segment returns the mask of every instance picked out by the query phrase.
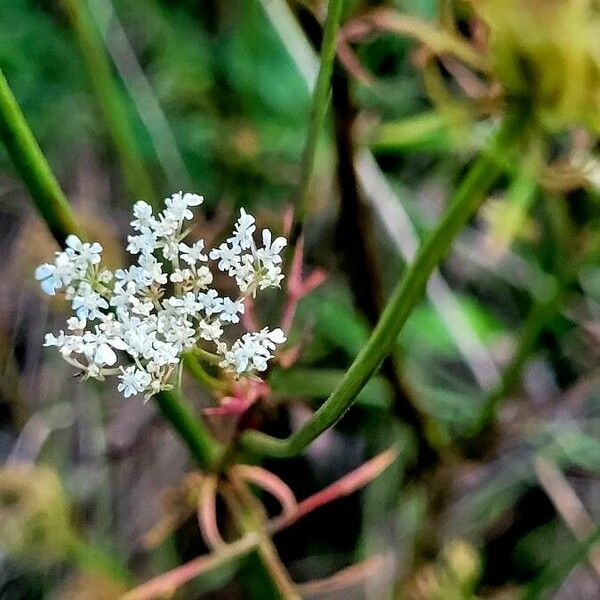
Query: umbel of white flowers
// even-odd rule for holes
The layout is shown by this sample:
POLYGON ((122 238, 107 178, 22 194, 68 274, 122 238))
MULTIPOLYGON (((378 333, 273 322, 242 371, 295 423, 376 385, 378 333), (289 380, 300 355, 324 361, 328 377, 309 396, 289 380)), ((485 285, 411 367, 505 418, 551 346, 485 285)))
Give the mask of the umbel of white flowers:
POLYGON ((262 231, 262 246, 257 246, 254 239, 255 219, 242 209, 231 236, 217 248, 206 251, 203 239, 187 245, 184 241, 189 232, 185 223, 193 218, 191 207, 202 205, 203 197, 196 194, 179 192, 166 199, 164 211, 155 216, 150 205, 140 200, 134 205, 132 227, 136 233, 128 237, 127 252, 137 256, 136 264, 113 272, 101 266, 102 246, 98 243, 85 243, 72 234, 66 239, 66 250, 56 253, 54 263, 40 265, 34 273, 44 292, 53 296, 60 288, 71 303, 75 315, 67 320, 67 333, 61 330, 58 335, 47 334, 44 345, 57 347, 65 360, 79 369, 86 378, 104 379, 106 375, 119 375, 118 389, 127 397, 143 392, 148 397, 171 386, 169 382, 184 352, 195 351, 217 363, 219 367, 237 375, 252 375, 265 370, 277 346, 286 342, 282 329, 249 332, 229 344, 224 338, 224 327, 239 322, 244 310, 244 300, 267 288, 279 287, 283 278, 280 254, 287 242, 283 237, 273 238, 268 228, 262 231), (239 293, 235 299, 222 294, 212 287, 214 263, 218 269, 234 280, 239 293))

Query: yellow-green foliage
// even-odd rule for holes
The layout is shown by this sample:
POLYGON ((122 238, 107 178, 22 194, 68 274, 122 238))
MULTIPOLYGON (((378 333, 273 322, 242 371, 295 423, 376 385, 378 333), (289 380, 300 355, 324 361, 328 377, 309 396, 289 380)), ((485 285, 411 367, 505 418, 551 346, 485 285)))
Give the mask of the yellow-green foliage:
POLYGON ((45 467, 29 466, 4 468, 0 470, 0 549, 10 555, 23 558, 35 558, 36 562, 48 564, 65 556, 73 538, 69 522, 69 512, 68 503, 59 480, 53 471, 45 467))
POLYGON ((492 69, 508 94, 514 101, 530 103, 535 115, 544 128, 554 131, 576 124, 583 124, 595 130, 600 130, 599 110, 600 106, 600 3, 596 0, 472 0, 475 9, 489 29, 490 58, 492 69))

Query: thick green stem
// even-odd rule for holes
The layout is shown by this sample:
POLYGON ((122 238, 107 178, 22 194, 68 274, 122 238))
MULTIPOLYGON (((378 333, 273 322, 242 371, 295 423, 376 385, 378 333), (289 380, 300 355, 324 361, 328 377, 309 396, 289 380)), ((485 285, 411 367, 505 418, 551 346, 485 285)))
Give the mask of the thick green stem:
POLYGON ((203 469, 214 470, 219 467, 223 453, 221 445, 215 440, 201 420, 196 418, 192 414, 172 392, 163 391, 153 397, 163 416, 177 432, 188 448, 194 458, 203 469))
POLYGON ((143 198, 151 202, 155 199, 150 177, 131 126, 123 96, 112 75, 110 63, 99 33, 92 19, 86 2, 81 0, 63 0, 66 11, 71 21, 78 45, 85 65, 92 90, 103 117, 108 132, 120 160, 123 176, 129 192, 134 199, 143 198))
POLYGON ((71 233, 83 237, 80 229, 69 205, 22 113, 1 70, 0 71, 0 135, 16 169, 27 188, 36 208, 59 244, 63 245, 66 237, 71 233))
POLYGON ((359 393, 397 343, 397 336, 414 308, 422 298, 429 276, 446 254, 456 236, 475 212, 500 174, 494 155, 508 151, 518 132, 518 120, 510 120, 501 128, 484 153, 476 160, 456 191, 446 212, 437 226, 422 245, 412 265, 405 272, 387 304, 370 338, 329 398, 302 427, 285 440, 275 438, 256 431, 246 432, 241 439, 241 446, 256 453, 282 457, 298 454, 319 435, 338 421, 353 403, 359 393))
POLYGON ((301 177, 298 188, 298 198, 296 216, 296 220, 299 224, 304 221, 308 213, 308 206, 309 189, 313 171, 318 140, 319 135, 323 128, 325 120, 330 92, 330 87, 334 61, 336 53, 336 41, 341 19, 344 0, 329 0, 326 20, 324 26, 320 57, 320 66, 313 94, 309 125, 302 163, 301 177))

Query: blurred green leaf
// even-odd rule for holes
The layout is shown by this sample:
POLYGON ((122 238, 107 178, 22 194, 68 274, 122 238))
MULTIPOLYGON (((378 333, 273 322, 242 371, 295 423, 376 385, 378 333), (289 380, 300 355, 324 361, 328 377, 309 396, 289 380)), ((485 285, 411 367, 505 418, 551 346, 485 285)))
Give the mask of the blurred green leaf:
POLYGON ((464 144, 468 133, 466 115, 451 114, 433 110, 406 118, 382 123, 376 129, 370 142, 370 146, 374 152, 433 151, 446 153, 451 150, 456 150, 457 146, 464 144))
MULTIPOLYGON (((423 351, 440 353, 445 356, 454 356, 458 353, 456 347, 439 315, 430 304, 421 304, 412 314, 400 336, 400 343, 406 352, 419 353, 423 351)), ((472 328, 483 342, 490 342, 493 337, 503 331, 502 324, 475 298, 463 295, 457 295, 456 298, 472 328)))

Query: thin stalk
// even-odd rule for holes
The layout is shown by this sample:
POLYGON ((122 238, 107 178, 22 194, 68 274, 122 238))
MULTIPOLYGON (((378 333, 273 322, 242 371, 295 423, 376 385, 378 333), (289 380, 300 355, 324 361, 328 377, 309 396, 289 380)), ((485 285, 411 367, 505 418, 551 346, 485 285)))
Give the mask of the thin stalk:
POLYGON ((276 548, 266 529, 267 518, 263 507, 252 494, 243 480, 236 478, 229 478, 237 495, 237 506, 233 505, 234 516, 244 536, 253 533, 257 534, 259 541, 256 549, 262 563, 276 590, 283 600, 302 600, 279 556, 276 548))
POLYGON ((175 591, 184 584, 194 578, 222 567, 242 558, 255 550, 258 544, 258 535, 251 533, 238 540, 225 546, 222 550, 201 556, 152 579, 133 589, 122 596, 121 600, 149 600, 157 598, 163 599, 172 597, 175 591))
POLYGON ((83 238, 82 232, 66 199, 23 115, 1 70, 0 71, 0 136, 19 175, 26 186, 37 210, 58 243, 63 246, 66 237, 72 232, 83 238))
POLYGON ((80 51, 88 74, 88 78, 97 103, 101 112, 109 135, 120 159, 122 174, 129 192, 136 199, 142 197, 151 202, 155 199, 150 177, 131 126, 124 98, 112 75, 110 63, 99 33, 92 18, 85 0, 63 0, 64 6, 71 22, 80 51))
POLYGON ((320 53, 320 65, 313 93, 308 132, 302 160, 302 167, 300 181, 298 187, 298 198, 296 214, 296 222, 301 223, 306 219, 308 212, 309 189, 313 171, 319 135, 323 128, 327 111, 330 92, 330 86, 336 52, 337 35, 341 19, 344 0, 329 0, 320 53))
POLYGON ((185 353, 183 356, 183 364, 193 377, 208 389, 225 393, 231 390, 230 385, 226 382, 212 376, 205 371, 196 359, 192 353, 185 353))
POLYGON ((210 433, 202 420, 195 418, 191 412, 172 392, 163 391, 153 397, 163 416, 172 425, 186 445, 194 458, 203 469, 214 470, 219 467, 223 453, 222 446, 210 433))
POLYGON ((456 191, 446 212, 437 226, 422 245, 413 263, 405 272, 394 291, 369 339, 336 388, 325 402, 303 426, 286 439, 278 439, 257 431, 248 431, 241 438, 241 446, 256 453, 280 457, 292 456, 300 452, 324 431, 334 425, 350 407, 363 387, 380 366, 383 360, 395 347, 399 333, 414 308, 422 298, 429 276, 447 253, 454 239, 481 204, 501 172, 493 155, 509 150, 517 136, 521 134, 518 130, 520 119, 507 120, 491 141, 486 152, 478 157, 456 191))

